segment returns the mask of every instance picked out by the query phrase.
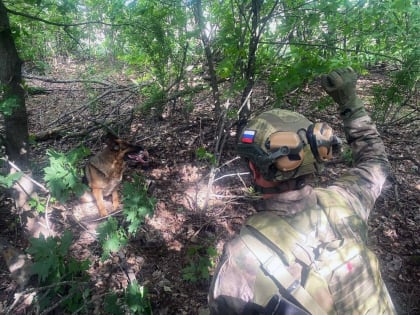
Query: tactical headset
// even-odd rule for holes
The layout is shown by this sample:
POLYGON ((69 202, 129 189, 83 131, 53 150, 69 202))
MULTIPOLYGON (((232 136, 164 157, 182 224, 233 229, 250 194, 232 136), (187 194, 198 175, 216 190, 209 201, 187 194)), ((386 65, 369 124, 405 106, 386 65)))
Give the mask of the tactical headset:
MULTIPOLYGON (((292 131, 276 131, 270 134, 263 144, 264 148, 253 141, 257 135, 258 130, 246 129, 242 132, 240 140, 237 147, 238 154, 253 161, 264 177, 268 179, 275 179, 275 174, 277 170, 283 172, 291 172, 296 170, 296 175, 301 175, 297 171, 302 164, 306 157, 320 163, 327 161, 332 159, 333 150, 341 144, 341 140, 333 134, 332 128, 327 123, 319 123, 310 124, 306 129, 302 128, 296 132, 292 131), (310 150, 306 149, 309 144, 310 150), (308 154, 314 156, 309 158, 308 154)), ((313 172, 304 171, 304 174, 313 172)), ((290 175, 289 179, 296 176, 290 175)))

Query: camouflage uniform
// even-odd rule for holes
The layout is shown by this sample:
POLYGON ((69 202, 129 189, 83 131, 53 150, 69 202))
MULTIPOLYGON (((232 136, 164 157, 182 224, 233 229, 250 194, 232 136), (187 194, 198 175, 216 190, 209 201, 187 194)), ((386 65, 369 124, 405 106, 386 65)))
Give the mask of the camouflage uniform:
POLYGON ((225 245, 224 252, 213 279, 209 294, 209 305, 211 314, 307 314, 305 311, 289 307, 289 303, 297 305, 295 298, 290 292, 298 287, 310 295, 309 299, 316 302, 317 306, 308 311, 314 315, 323 314, 395 314, 395 310, 380 274, 377 259, 365 245, 368 216, 385 182, 389 166, 383 143, 374 125, 362 106, 353 112, 341 112, 347 141, 351 145, 355 166, 330 186, 323 188, 314 188, 307 186, 301 189, 278 194, 273 198, 260 200, 257 214, 248 219, 239 236, 225 245), (262 265, 261 256, 266 255, 267 251, 251 250, 251 246, 265 246, 258 243, 256 234, 264 235, 264 239, 270 242, 269 251, 281 258, 282 264, 275 267, 274 273, 285 272, 288 276, 291 284, 287 291, 274 282, 262 265), (284 300, 271 307, 274 296, 284 300))

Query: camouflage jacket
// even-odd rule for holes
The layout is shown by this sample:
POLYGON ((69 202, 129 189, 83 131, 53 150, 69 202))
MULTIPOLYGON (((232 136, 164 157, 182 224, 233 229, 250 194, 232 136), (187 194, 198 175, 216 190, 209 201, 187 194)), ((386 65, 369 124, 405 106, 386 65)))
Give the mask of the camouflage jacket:
MULTIPOLYGON (((273 230, 279 239, 289 237, 283 230, 269 225, 275 225, 277 217, 295 230, 302 240, 301 245, 309 255, 309 260, 315 261, 319 258, 321 249, 337 243, 343 244, 364 244, 367 228, 367 220, 376 200, 380 194, 386 179, 389 166, 384 147, 375 126, 367 114, 355 119, 348 118, 344 120, 344 125, 347 141, 351 147, 355 166, 337 180, 332 185, 325 188, 314 188, 307 186, 297 191, 287 192, 270 199, 261 200, 259 212, 248 220, 245 226, 261 221, 261 213, 268 225, 264 228, 273 230), (340 212, 348 213, 345 218, 340 218, 340 212)), ((247 234, 244 227, 240 235, 225 245, 224 251, 212 281, 209 294, 209 305, 211 314, 302 314, 283 312, 263 312, 272 295, 279 291, 277 287, 267 285, 268 281, 260 281, 265 276, 261 274, 260 262, 244 242, 243 235, 247 234)), ((386 288, 381 278, 378 266, 364 270, 375 275, 365 280, 359 291, 353 288, 358 286, 359 277, 347 280, 352 286, 347 293, 356 294, 360 291, 360 295, 348 301, 341 301, 339 295, 332 295, 332 301, 325 301, 328 314, 354 314, 394 314, 395 311, 386 288), (369 309, 359 307, 372 293, 375 297, 369 309)), ((286 265, 289 273, 296 279, 302 283, 308 280, 305 269, 311 265, 311 261, 306 266, 300 262, 306 259, 295 259, 292 252, 286 265)), ((365 246, 361 245, 361 251, 375 263, 376 258, 365 246)), ((346 274, 352 268, 350 264, 346 264, 346 274)), ((319 297, 320 301, 329 299, 322 296, 322 291, 319 297)), ((315 286, 314 295, 319 291, 315 286)), ((286 250, 286 256, 291 253, 286 250)), ((366 265, 365 260, 360 265, 366 265)))

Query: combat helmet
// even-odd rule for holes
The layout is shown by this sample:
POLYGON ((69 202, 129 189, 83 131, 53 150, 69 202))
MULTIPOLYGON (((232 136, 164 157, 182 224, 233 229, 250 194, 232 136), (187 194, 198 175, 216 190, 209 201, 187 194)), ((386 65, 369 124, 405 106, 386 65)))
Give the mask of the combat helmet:
POLYGON ((324 162, 332 158, 333 147, 338 146, 341 142, 333 133, 332 128, 325 123, 316 123, 314 124, 301 114, 287 110, 279 109, 272 109, 261 114, 255 118, 249 121, 241 133, 239 139, 237 146, 237 151, 239 155, 247 159, 251 160, 257 169, 266 180, 274 181, 283 181, 302 176, 311 174, 318 173, 322 170, 324 162))

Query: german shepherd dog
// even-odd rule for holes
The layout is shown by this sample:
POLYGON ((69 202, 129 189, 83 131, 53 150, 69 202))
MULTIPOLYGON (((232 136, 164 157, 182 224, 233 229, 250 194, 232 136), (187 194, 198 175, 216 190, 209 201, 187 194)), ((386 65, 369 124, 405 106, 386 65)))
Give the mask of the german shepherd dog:
POLYGON ((141 164, 147 164, 148 154, 141 146, 133 145, 125 141, 110 133, 108 133, 106 139, 106 148, 91 158, 86 165, 85 172, 88 184, 96 201, 100 217, 103 217, 107 215, 107 211, 104 202, 104 197, 112 195, 112 199, 113 209, 116 210, 119 205, 118 186, 121 181, 125 166, 125 159, 127 158, 141 164))

